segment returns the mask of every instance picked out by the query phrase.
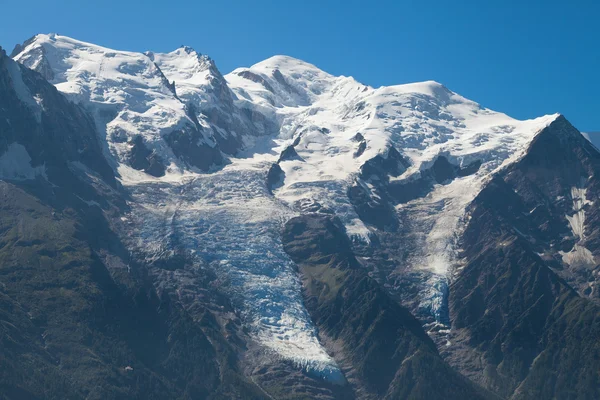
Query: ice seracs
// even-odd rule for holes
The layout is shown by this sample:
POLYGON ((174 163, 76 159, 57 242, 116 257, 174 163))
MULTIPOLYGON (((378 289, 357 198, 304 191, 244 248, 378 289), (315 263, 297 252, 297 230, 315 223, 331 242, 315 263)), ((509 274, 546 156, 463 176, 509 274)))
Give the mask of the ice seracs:
POLYGON ((284 222, 296 214, 270 195, 264 184, 264 171, 267 164, 259 157, 251 160, 238 159, 219 171, 210 174, 194 176, 180 182, 140 182, 127 185, 135 201, 127 218, 129 225, 129 244, 140 253, 145 255, 150 263, 175 251, 183 251, 195 260, 198 265, 210 268, 216 273, 237 310, 241 312, 246 328, 255 340, 273 356, 291 360, 298 366, 330 379, 341 376, 338 367, 319 342, 316 331, 303 304, 300 284, 295 267, 283 249, 280 236, 284 222))

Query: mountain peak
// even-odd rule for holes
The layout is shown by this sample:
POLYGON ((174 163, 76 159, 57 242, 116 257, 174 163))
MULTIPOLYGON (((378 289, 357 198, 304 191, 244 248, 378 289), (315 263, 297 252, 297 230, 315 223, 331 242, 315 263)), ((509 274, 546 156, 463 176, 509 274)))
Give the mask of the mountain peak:
POLYGON ((214 61, 207 55, 201 53, 189 46, 183 45, 181 46, 175 50, 167 54, 176 54, 181 56, 188 55, 196 58, 202 62, 209 62, 213 64, 214 64, 214 61))
POLYGON ((146 52, 145 54, 160 67, 169 80, 173 80, 179 84, 200 86, 206 83, 208 76, 211 75, 221 80, 222 75, 218 69, 215 62, 208 56, 200 53, 188 46, 181 46, 173 51, 166 53, 160 53, 146 52))
POLYGON ((38 43, 57 42, 55 41, 71 43, 75 45, 97 47, 102 47, 97 45, 90 43, 78 40, 73 38, 55 33, 40 33, 35 35, 23 43, 22 48, 24 48, 33 43, 38 43))
POLYGON ((315 66, 303 60, 290 56, 282 54, 277 54, 279 55, 274 55, 258 63, 253 65, 256 66, 262 64, 269 64, 273 65, 280 64, 305 64, 315 66))
POLYGON ((317 71, 322 74, 329 75, 314 65, 300 59, 285 55, 275 55, 251 66, 250 69, 272 70, 277 69, 283 71, 295 71, 304 70, 317 71))
POLYGON ((187 54, 191 54, 192 52, 196 52, 193 48, 185 45, 181 45, 179 49, 180 49, 187 53, 187 54))

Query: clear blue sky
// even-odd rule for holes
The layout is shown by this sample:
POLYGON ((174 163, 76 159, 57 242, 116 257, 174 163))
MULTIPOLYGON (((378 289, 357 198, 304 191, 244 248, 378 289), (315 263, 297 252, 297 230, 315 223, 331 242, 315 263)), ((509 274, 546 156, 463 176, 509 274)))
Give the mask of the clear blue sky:
POLYGON ((544 0, 384 1, 374 0, 316 1, 214 0, 210 1, 54 0, 0 0, 0 45, 9 49, 37 33, 54 32, 117 49, 140 51, 169 51, 184 44, 211 56, 224 74, 239 66, 247 66, 276 54, 285 54, 308 61, 333 74, 350 75, 371 86, 387 85, 432 79, 485 106, 519 118, 528 118, 556 112, 564 113, 581 131, 600 131, 600 0, 544 0))

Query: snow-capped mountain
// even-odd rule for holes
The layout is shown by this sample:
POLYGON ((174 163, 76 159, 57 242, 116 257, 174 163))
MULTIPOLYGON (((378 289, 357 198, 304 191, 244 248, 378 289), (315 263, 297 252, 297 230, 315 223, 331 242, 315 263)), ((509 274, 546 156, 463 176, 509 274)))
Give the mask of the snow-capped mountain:
MULTIPOLYGON (((526 372, 505 369, 491 348, 506 342, 487 342, 484 323, 508 326, 503 316, 509 311, 498 308, 492 322, 477 308, 490 272, 478 263, 481 252, 490 250, 492 241, 477 247, 482 238, 503 237, 503 246, 485 266, 502 265, 519 239, 526 254, 552 277, 553 291, 540 293, 547 299, 570 289, 590 304, 589 315, 600 315, 590 298, 596 298, 595 281, 600 238, 590 224, 598 217, 594 207, 598 152, 559 114, 521 121, 488 109, 432 81, 377 88, 366 86, 349 77, 333 76, 304 61, 280 55, 223 76, 212 59, 185 46, 168 53, 116 51, 55 34, 38 35, 14 49, 13 60, 37 72, 93 121, 99 146, 118 181, 124 205, 103 211, 126 256, 113 254, 115 245, 96 251, 114 280, 129 286, 129 276, 144 276, 160 296, 164 295, 200 325, 219 355, 230 345, 244 375, 265 395, 285 398, 276 388, 285 384, 324 398, 406 398, 427 393, 410 375, 423 364, 431 365, 425 376, 445 382, 439 389, 451 398, 493 398, 455 371, 461 372, 481 386, 505 397, 523 398, 520 383, 531 384, 526 372), (493 199, 485 195, 503 182, 501 206, 485 214, 493 199), (381 349, 398 337, 393 354, 381 349), (494 225, 502 226, 501 233, 489 233, 494 225), (282 383, 282 373, 295 383, 282 383), (545 178, 555 186, 543 187, 545 178)), ((0 156, 2 179, 40 176, 52 183, 38 163, 15 163, 22 151, 17 143, 0 156)), ((497 301, 489 309, 506 302, 504 295, 527 299, 528 283, 515 280, 510 291, 492 292, 497 301)), ((22 95, 22 102, 33 111, 44 108, 43 98, 22 95)), ((17 64, 7 60, 16 89, 23 86, 12 72, 17 64)), ((505 360, 524 359, 519 353, 506 353, 505 360)), ((522 300, 510 312, 530 304, 522 300)), ((537 354, 552 351, 536 345, 537 354)), ((552 395, 563 393, 558 385, 552 395)))

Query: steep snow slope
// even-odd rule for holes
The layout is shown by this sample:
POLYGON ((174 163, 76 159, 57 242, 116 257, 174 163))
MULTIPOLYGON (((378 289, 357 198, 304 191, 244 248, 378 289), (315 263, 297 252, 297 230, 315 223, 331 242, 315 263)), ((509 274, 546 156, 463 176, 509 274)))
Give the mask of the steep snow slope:
POLYGON ((307 63, 285 56, 274 57, 248 68, 239 68, 223 78, 210 59, 184 47, 167 54, 118 52, 55 35, 39 35, 15 56, 17 60, 47 75, 58 88, 93 112, 126 189, 130 192, 132 212, 125 216, 124 236, 134 251, 151 264, 180 253, 193 260, 194 268, 210 268, 217 272, 256 341, 265 348, 333 379, 340 379, 339 370, 321 345, 304 307, 294 265, 282 249, 279 233, 285 221, 297 214, 315 211, 337 213, 358 245, 367 246, 379 229, 361 219, 347 192, 353 186, 363 187, 372 203, 382 202, 380 177, 368 175, 367 162, 399 153, 405 165, 389 179, 389 185, 417 182, 441 155, 458 167, 465 167, 476 161, 482 162, 477 172, 435 183, 425 195, 393 204, 400 225, 396 234, 406 248, 405 270, 384 271, 384 282, 394 291, 396 274, 417 272, 419 279, 421 304, 443 323, 441 308, 449 276, 455 264, 454 236, 460 229, 465 207, 494 172, 517 159, 537 132, 556 117, 552 116, 522 122, 484 108, 433 82, 377 88, 368 87, 349 77, 334 77, 307 63), (182 139, 170 140, 172 132, 183 130, 209 148, 233 149, 246 148, 220 170, 205 174, 175 151, 182 139), (131 168, 132 148, 137 137, 168 165, 165 176, 154 176, 131 168), (269 188, 266 182, 267 171, 277 162, 283 173, 277 187, 269 188))

